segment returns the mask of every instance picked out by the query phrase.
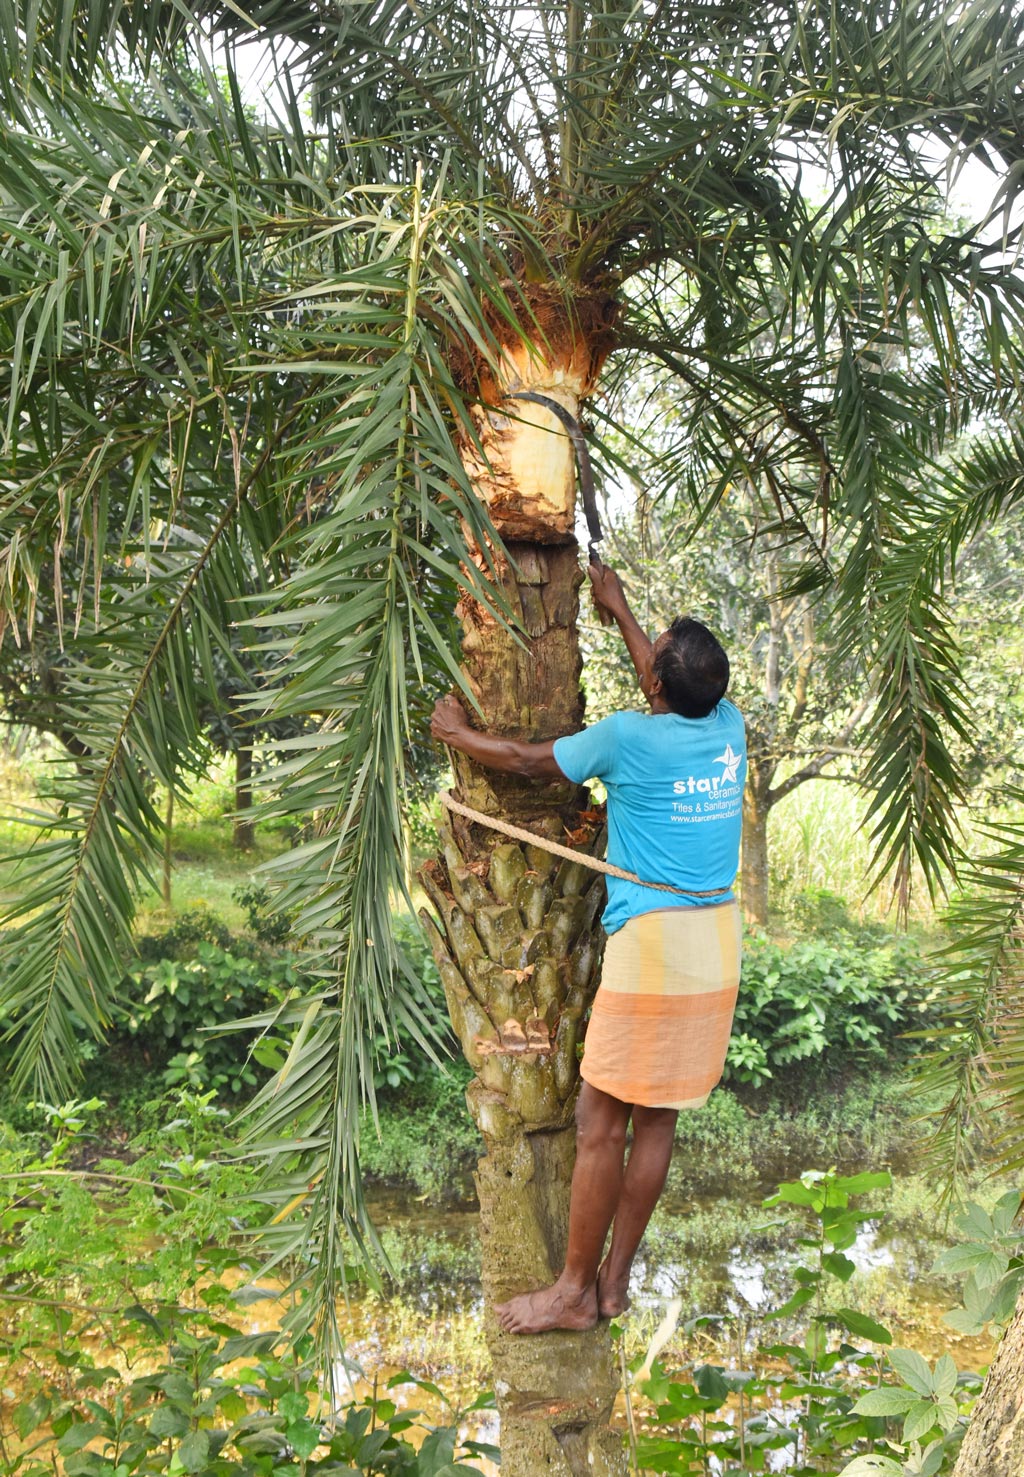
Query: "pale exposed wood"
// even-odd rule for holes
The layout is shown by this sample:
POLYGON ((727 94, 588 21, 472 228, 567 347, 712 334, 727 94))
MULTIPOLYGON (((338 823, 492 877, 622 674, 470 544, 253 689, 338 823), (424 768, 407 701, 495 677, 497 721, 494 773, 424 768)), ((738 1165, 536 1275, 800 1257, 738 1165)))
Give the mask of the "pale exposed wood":
POLYGON ((479 408, 474 415, 484 455, 469 447, 464 455, 465 466, 503 539, 558 543, 573 539, 576 475, 573 445, 556 415, 541 405, 507 398, 518 390, 536 391, 559 403, 578 420, 581 398, 589 391, 592 354, 578 342, 551 358, 522 345, 505 349, 499 367, 494 395, 499 404, 479 408))

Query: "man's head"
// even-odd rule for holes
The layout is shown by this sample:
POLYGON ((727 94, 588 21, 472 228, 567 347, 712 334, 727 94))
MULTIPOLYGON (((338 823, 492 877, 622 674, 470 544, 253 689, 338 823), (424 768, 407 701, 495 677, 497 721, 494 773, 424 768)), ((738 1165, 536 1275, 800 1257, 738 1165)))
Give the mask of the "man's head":
POLYGON ((700 718, 709 714, 726 692, 730 673, 728 657, 719 642, 703 624, 690 618, 680 617, 656 641, 650 671, 661 684, 661 694, 672 711, 686 718, 700 718))

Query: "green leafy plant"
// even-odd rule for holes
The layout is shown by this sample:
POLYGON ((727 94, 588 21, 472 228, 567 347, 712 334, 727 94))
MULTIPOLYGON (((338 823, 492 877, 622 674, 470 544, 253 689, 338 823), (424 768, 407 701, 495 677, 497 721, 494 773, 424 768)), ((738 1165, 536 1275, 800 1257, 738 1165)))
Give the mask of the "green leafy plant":
POLYGON ((261 942, 270 945, 281 945, 288 937, 291 931, 292 917, 288 910, 274 909, 272 893, 267 886, 251 881, 248 885, 234 889, 232 897, 246 913, 250 929, 261 942))
POLYGON ((874 1219, 874 1213, 851 1206, 851 1197, 892 1186, 888 1171, 868 1172, 852 1176, 840 1176, 834 1172, 808 1171, 797 1181, 783 1183, 765 1202, 766 1207, 792 1206, 804 1208, 810 1215, 812 1234, 800 1237, 797 1244, 815 1254, 811 1265, 798 1265, 793 1272, 799 1287, 788 1300, 770 1316, 783 1318, 813 1302, 817 1307, 813 1319, 819 1330, 808 1337, 808 1354, 819 1345, 820 1324, 835 1323, 853 1334, 884 1344, 891 1344, 891 1335, 879 1325, 847 1307, 824 1313, 822 1298, 824 1281, 830 1277, 846 1284, 856 1269, 855 1264, 845 1253, 853 1246, 860 1228, 874 1219))
MULTIPOLYGON (((848 1283, 855 1266, 848 1254, 859 1233, 877 1214, 854 1205, 856 1196, 889 1188, 891 1178, 884 1172, 848 1176, 814 1170, 780 1186, 765 1207, 801 1217, 803 1234, 796 1239, 805 1254, 793 1271, 796 1287, 789 1299, 769 1316, 789 1326, 806 1310, 810 1315, 800 1341, 778 1342, 749 1351, 739 1335, 737 1368, 701 1363, 672 1376, 656 1357, 672 1332, 660 1329, 639 1374, 638 1388, 653 1409, 642 1410, 631 1438, 635 1468, 642 1473, 687 1474, 723 1471, 751 1474, 781 1469, 770 1453, 792 1448, 784 1470, 792 1477, 835 1469, 847 1457, 842 1477, 933 1477, 950 1471, 965 1428, 966 1415, 981 1383, 977 1376, 959 1373, 947 1354, 932 1367, 915 1351, 893 1348, 890 1331, 850 1306, 833 1307, 828 1286, 848 1283), (888 1432, 896 1419, 902 1423, 899 1440, 888 1432)), ((690 1338, 723 1319, 704 1316, 684 1325, 690 1338)))
POLYGON ((990 1214, 975 1202, 969 1202, 962 1213, 954 1218, 954 1223, 967 1239, 943 1252, 931 1268, 936 1273, 966 1275, 962 1306, 947 1313, 944 1320, 961 1334, 974 1335, 990 1325, 1002 1326, 1010 1321, 1024 1282, 1024 1229, 1014 1226, 1023 1204, 1020 1192, 1013 1190, 1002 1196, 990 1214))
POLYGON ((494 1401, 485 1393, 464 1410, 446 1401, 438 1388, 403 1371, 391 1378, 386 1389, 418 1383, 446 1405, 451 1423, 428 1426, 421 1411, 399 1408, 391 1397, 376 1394, 328 1406, 309 1361, 310 1339, 291 1343, 277 1330, 253 1334, 240 1333, 221 1311, 137 1307, 126 1310, 118 1335, 135 1348, 137 1364, 147 1369, 123 1379, 118 1368, 98 1364, 80 1344, 68 1352, 59 1381, 45 1383, 14 1407, 11 1421, 24 1450, 0 1463, 3 1477, 30 1477, 53 1472, 53 1456, 59 1456, 66 1477, 129 1477, 133 1474, 206 1474, 210 1477, 306 1477, 318 1473, 357 1473, 372 1477, 446 1477, 452 1473, 481 1474, 465 1457, 499 1455, 491 1445, 459 1438, 459 1426, 470 1411, 489 1408, 494 1401), (420 1441, 415 1445, 405 1437, 419 1427, 420 1441))
MULTIPOLYGON (((1 1477, 40 1477, 58 1470, 66 1477, 122 1477, 200 1473, 207 1477, 301 1477, 322 1472, 387 1477, 435 1477, 477 1472, 474 1457, 498 1458, 494 1447, 459 1436, 467 1415, 494 1406, 487 1391, 463 1406, 446 1397, 437 1385, 404 1371, 365 1395, 327 1398, 310 1339, 277 1327, 254 1333, 244 1331, 247 1304, 269 1293, 252 1282, 244 1231, 266 1213, 256 1200, 258 1168, 233 1162, 224 1150, 226 1112, 212 1093, 181 1091, 170 1102, 171 1116, 132 1146, 133 1162, 102 1161, 87 1171, 68 1167, 102 1104, 98 1100, 37 1107, 43 1126, 38 1136, 0 1137, 0 1181, 9 1193, 0 1210, 0 1287, 18 1315, 0 1324, 0 1352, 5 1384, 16 1392, 0 1412, 1 1477), (392 1393, 413 1384, 431 1397, 434 1415, 399 1406, 392 1393)), ((361 1379, 361 1370, 349 1362, 348 1375, 361 1379)))
POLYGON ((926 1023, 930 1006, 924 965, 910 940, 865 945, 848 938, 833 941, 805 938, 787 947, 758 935, 745 944, 741 984, 725 1077, 759 1086, 780 1069, 833 1056, 863 1063, 891 1057, 894 1037, 926 1023))
POLYGON ((165 1086, 209 1087, 234 1094, 253 1090, 261 1079, 257 1067, 276 1066, 275 1037, 254 1041, 231 1029, 241 1020, 282 1003, 290 993, 309 983, 296 956, 266 952, 249 956, 200 939, 190 959, 163 958, 130 974, 121 1024, 128 1037, 136 1039, 160 1066, 165 1086))
POLYGON ((36 1103, 28 1105, 42 1114, 48 1131, 52 1139, 41 1161, 47 1168, 54 1168, 66 1162, 73 1148, 85 1131, 90 1118, 106 1106, 100 1098, 93 1097, 85 1100, 73 1099, 59 1105, 36 1103))
POLYGON ((862 1395, 853 1408, 856 1413, 868 1416, 903 1419, 902 1441, 909 1448, 907 1463, 885 1456, 862 1457, 844 1469, 843 1477, 857 1477, 858 1464, 863 1477, 872 1471, 918 1477, 930 1477, 941 1470, 947 1453, 958 1448, 963 1432, 958 1404, 954 1396, 959 1380, 957 1368, 950 1355, 943 1355, 932 1367, 918 1352, 895 1347, 889 1353, 887 1362, 903 1383, 899 1386, 883 1385, 862 1395), (930 1437, 923 1449, 920 1442, 930 1437))
POLYGON ((771 1080, 773 1074, 768 1064, 769 1052, 767 1044, 744 1031, 734 1031, 729 1041, 727 1072, 729 1079, 758 1087, 771 1080))
POLYGON ((217 913, 205 905, 196 905, 179 912, 170 927, 157 934, 142 934, 137 940, 138 954, 146 962, 164 959, 193 958, 198 942, 207 942, 226 950, 233 944, 230 930, 217 913))

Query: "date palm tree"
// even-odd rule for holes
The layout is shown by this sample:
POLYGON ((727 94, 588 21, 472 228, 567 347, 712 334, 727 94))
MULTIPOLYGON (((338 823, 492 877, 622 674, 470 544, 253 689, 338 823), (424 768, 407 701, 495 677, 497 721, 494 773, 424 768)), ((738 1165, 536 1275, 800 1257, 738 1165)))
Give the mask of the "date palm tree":
MULTIPOLYGON (((21 1078, 56 1093, 73 1070, 75 1018, 102 1034, 130 935, 135 885, 155 863, 161 830, 150 781, 181 791, 204 760, 200 715, 229 631, 242 622, 276 674, 270 715, 311 726, 282 748, 264 813, 315 815, 313 835, 278 864, 279 895, 318 964, 323 988, 291 1006, 292 1051, 255 1111, 276 1210, 270 1244, 308 1257, 314 1278, 306 1309, 329 1348, 349 1237, 372 1241, 358 1185, 359 1109, 372 1098, 374 1039, 425 1038, 423 1000, 391 937, 390 902, 404 892, 401 796, 430 697, 454 681, 489 728, 537 740, 581 723, 572 455, 557 416, 513 396, 526 388, 598 419, 640 361, 687 389, 686 409, 660 475, 704 517, 739 476, 759 493, 765 523, 794 541, 793 587, 842 580, 849 596, 849 639, 863 645, 878 673, 873 773, 881 857, 905 892, 916 856, 933 879, 955 859, 956 772, 947 736, 964 721, 935 585, 878 595, 916 511, 906 492, 973 416, 1005 413, 1019 368, 1020 284, 979 219, 948 233, 934 226, 942 170, 934 156, 1020 161, 1021 16, 1011 3, 700 7, 676 0, 568 0, 561 8, 468 0, 235 6, 3 1, 0 340, 5 403, 0 563, 5 641, 28 642, 44 616, 60 632, 63 721, 80 752, 27 862, 10 921, 3 1000, 21 1078), (253 35, 276 64, 281 116, 263 120, 244 106, 234 48, 253 35), (834 569, 827 529, 841 520, 853 553, 834 569), (215 71, 207 53, 211 33, 228 44, 215 71)), ((576 1040, 598 967, 600 890, 583 868, 453 822, 423 880, 436 912, 429 926, 460 1042, 476 1074, 469 1098, 486 1146, 479 1179, 486 1301, 548 1276, 561 1257, 571 1156, 576 1040)), ((506 1461, 512 1475, 624 1471, 609 1418, 615 1385, 605 1330, 516 1340, 488 1318, 506 1461)), ((479 809, 596 847, 580 792, 496 779, 459 760, 455 791, 479 809)))

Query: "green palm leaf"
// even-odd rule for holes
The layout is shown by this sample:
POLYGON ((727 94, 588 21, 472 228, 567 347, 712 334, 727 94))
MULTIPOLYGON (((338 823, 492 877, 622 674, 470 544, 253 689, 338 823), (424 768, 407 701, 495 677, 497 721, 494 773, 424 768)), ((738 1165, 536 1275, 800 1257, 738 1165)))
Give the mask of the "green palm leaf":
MULTIPOLYGON (((964 870, 961 891, 945 918, 952 941, 938 956, 937 992, 943 1024, 934 1035, 938 1045, 926 1057, 918 1082, 922 1091, 941 1102, 929 1151, 944 1180, 946 1197, 954 1196, 977 1151, 971 1146, 979 1137, 993 1149, 999 1168, 1016 1172, 1024 1162, 1024 1127, 1021 1122, 1021 1106, 1024 1101, 1024 1025, 1019 1008, 1024 971, 1021 942, 1024 907, 1024 829, 1019 823, 1001 822, 985 826, 986 840, 995 847, 964 870)), ((1024 792, 1010 789, 997 798, 1017 812, 1024 801, 1024 792)))
POLYGON ((462 528, 479 548, 494 537, 467 483, 454 433, 473 434, 460 394, 440 347, 445 322, 450 336, 485 333, 473 289, 451 263, 456 246, 465 271, 474 266, 474 289, 502 293, 482 257, 474 263, 468 242, 474 216, 425 199, 418 187, 386 197, 373 229, 388 236, 388 250, 347 273, 341 291, 311 299, 268 372, 303 373, 311 347, 348 330, 356 301, 361 304, 362 334, 351 355, 325 371, 315 399, 322 412, 314 433, 295 436, 280 474, 291 483, 314 472, 323 500, 286 548, 293 573, 274 593, 272 610, 253 619, 271 652, 288 642, 270 714, 316 721, 317 730, 281 745, 264 815, 315 818, 314 836, 268 866, 282 906, 292 912, 322 984, 315 996, 289 1006, 286 1022, 301 1027, 287 1064, 255 1102, 252 1143, 270 1162, 277 1254, 313 1258, 320 1272, 306 1311, 329 1348, 335 1341, 334 1290, 344 1275, 348 1234, 374 1242, 362 1203, 358 1163, 360 1110, 372 1102, 376 1044, 411 1039, 432 1053, 428 1003, 393 938, 392 908, 405 896, 403 825, 410 751, 430 698, 460 676, 452 655, 451 616, 459 586, 466 586, 501 619, 492 591, 481 582, 462 528), (306 1196, 293 1196, 297 1134, 306 1196))

